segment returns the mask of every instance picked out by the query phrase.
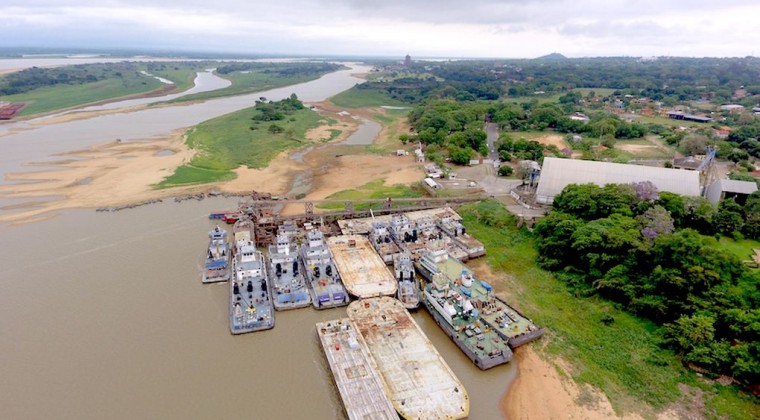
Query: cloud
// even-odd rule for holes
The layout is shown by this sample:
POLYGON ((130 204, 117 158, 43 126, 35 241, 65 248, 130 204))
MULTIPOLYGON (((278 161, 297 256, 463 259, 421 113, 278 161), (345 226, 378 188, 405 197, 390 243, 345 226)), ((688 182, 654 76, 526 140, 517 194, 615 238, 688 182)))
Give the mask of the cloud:
POLYGON ((760 5, 756 1, 726 0, 719 4, 702 0, 640 1, 604 0, 459 0, 266 0, 262 1, 220 0, 216 1, 114 0, 99 2, 80 0, 5 0, 0 7, 0 46, 51 46, 198 49, 248 53, 402 55, 408 52, 414 55, 533 57, 556 51, 569 55, 746 55, 752 52, 757 29, 754 17, 760 16, 760 5))

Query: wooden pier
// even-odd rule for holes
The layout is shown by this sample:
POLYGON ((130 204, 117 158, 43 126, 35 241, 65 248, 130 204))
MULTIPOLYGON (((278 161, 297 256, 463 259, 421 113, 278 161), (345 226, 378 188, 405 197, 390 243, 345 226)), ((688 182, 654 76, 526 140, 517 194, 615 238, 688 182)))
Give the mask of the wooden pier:
POLYGON ((347 318, 317 323, 316 328, 325 354, 331 369, 349 419, 354 420, 372 419, 377 420, 397 420, 398 416, 384 390, 384 385, 361 337, 347 318))

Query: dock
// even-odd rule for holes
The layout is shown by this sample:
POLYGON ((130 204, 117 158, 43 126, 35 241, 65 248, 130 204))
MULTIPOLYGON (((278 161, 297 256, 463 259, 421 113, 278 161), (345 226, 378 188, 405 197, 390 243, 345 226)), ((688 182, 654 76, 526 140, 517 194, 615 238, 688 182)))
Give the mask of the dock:
POLYGON ((398 300, 387 297, 381 297, 352 302, 347 309, 349 318, 361 335, 383 380, 387 394, 396 411, 405 419, 460 419, 469 416, 469 397, 464 387, 408 312, 398 300))
POLYGON ((393 275, 382 259, 376 252, 367 238, 359 235, 343 235, 329 238, 327 242, 329 249, 346 290, 352 295, 361 299, 382 296, 390 296, 395 295, 397 288, 397 283, 393 275))
POLYGON ((347 318, 317 323, 316 329, 349 419, 354 420, 372 419, 377 420, 397 420, 398 416, 390 401, 386 396, 382 380, 362 338, 347 318))

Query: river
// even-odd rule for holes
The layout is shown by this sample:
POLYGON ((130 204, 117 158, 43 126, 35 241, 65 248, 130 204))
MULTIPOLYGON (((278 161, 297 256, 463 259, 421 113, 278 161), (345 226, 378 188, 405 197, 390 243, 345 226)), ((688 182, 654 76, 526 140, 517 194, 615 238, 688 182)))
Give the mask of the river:
MULTIPOLYGON (((200 122, 254 105, 256 100, 262 97, 272 100, 279 100, 287 97, 294 93, 304 102, 315 102, 322 101, 363 81, 350 74, 369 71, 369 67, 351 64, 351 68, 334 72, 312 81, 240 96, 220 98, 198 103, 151 108, 133 112, 103 115, 91 118, 53 124, 33 125, 23 122, 17 122, 0 125, 3 130, 12 132, 0 137, 0 173, 16 172, 24 170, 23 163, 47 161, 56 154, 117 140, 130 141, 150 139, 164 136, 176 130, 196 125, 200 122)), ((8 182, 3 179, 0 183, 8 182)))
MULTIPOLYGON (((70 419, 119 418, 181 418, 326 419, 344 418, 343 409, 314 329, 315 322, 345 316, 345 307, 320 312, 310 308, 278 313, 274 330, 234 337, 229 332, 227 311, 228 291, 226 284, 204 285, 200 282, 200 265, 212 223, 206 218, 209 211, 235 207, 236 200, 219 198, 200 201, 167 202, 114 213, 99 213, 89 209, 63 211, 56 218, 19 226, 0 226, 0 378, 0 419, 43 418, 70 419)), ((356 66, 303 84, 235 98, 218 99, 199 104, 156 108, 39 127, 0 138, 0 170, 5 173, 27 161, 44 159, 52 154, 120 138, 126 141, 155 137, 252 104, 260 95, 275 100, 295 93, 305 101, 320 101, 359 82, 350 73, 364 70, 356 66)), ((470 393, 472 419, 500 419, 499 401, 516 372, 515 362, 483 372, 476 368, 443 333, 423 309, 413 315, 470 393)))
MULTIPOLYGON (((277 313, 274 330, 234 337, 229 333, 227 312, 228 290, 226 284, 202 285, 199 268, 211 223, 207 218, 208 211, 234 206, 236 200, 208 199, 203 201, 167 202, 114 213, 97 213, 91 210, 71 210, 52 220, 2 229, 0 237, 0 335, 0 377, 0 418, 189 418, 342 419, 342 406, 313 327, 316 322, 345 316, 345 307, 320 312, 309 308, 277 313)), ((515 372, 514 363, 483 372, 476 368, 443 333, 422 308, 413 315, 470 393, 472 419, 499 419, 499 401, 515 372)))

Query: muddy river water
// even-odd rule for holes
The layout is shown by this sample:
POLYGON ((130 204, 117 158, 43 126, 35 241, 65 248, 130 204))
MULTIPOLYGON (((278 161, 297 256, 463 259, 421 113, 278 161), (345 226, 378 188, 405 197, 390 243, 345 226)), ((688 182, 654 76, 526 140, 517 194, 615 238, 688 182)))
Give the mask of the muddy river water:
MULTIPOLYGON (((71 419, 154 418, 342 419, 345 415, 315 333, 315 322, 345 316, 345 307, 320 312, 310 308, 277 313, 274 330, 234 337, 229 333, 227 311, 228 290, 226 284, 202 285, 199 270, 211 223, 207 218, 209 211, 235 207, 237 200, 220 198, 178 203, 170 201, 114 213, 98 213, 91 209, 69 210, 50 220, 19 226, 0 226, 0 419, 40 418, 71 419)), ((40 127, 0 138, 0 169, 4 173, 26 161, 43 159, 56 151, 70 150, 118 138, 133 140, 154 136, 250 105, 261 95, 274 100, 294 92, 307 101, 321 100, 358 82, 347 70, 304 84, 243 97, 222 99, 195 105, 161 108, 40 127)), ((422 308, 413 315, 471 395, 471 419, 500 419, 499 401, 516 372, 514 363, 483 372, 476 368, 442 332, 422 308)))

